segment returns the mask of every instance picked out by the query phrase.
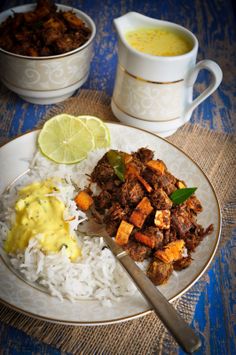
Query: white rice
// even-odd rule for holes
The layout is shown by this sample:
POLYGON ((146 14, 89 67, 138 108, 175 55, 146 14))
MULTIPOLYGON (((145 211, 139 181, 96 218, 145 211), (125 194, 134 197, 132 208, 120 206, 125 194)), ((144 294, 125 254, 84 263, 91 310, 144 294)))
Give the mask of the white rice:
POLYGON ((82 255, 75 262, 71 262, 67 255, 64 247, 59 253, 46 255, 41 252, 39 245, 40 234, 30 240, 29 244, 24 253, 18 253, 15 255, 8 255, 7 257, 14 269, 22 275, 27 281, 44 287, 50 294, 55 296, 62 300, 67 298, 73 301, 79 299, 88 299, 93 298, 101 300, 107 304, 112 300, 119 300, 121 297, 134 294, 137 290, 126 273, 112 254, 108 248, 106 248, 102 238, 97 237, 81 236, 77 234, 77 227, 87 216, 81 211, 77 210, 75 203, 73 199, 76 194, 75 184, 82 189, 87 185, 89 175, 98 161, 104 154, 106 150, 99 150, 89 154, 88 159, 79 164, 71 165, 56 164, 43 157, 40 153, 37 153, 30 165, 30 171, 22 178, 8 191, 1 196, 0 220, 0 233, 1 251, 4 258, 3 244, 11 227, 15 217, 14 208, 17 197, 17 192, 20 188, 33 182, 40 181, 50 178, 62 178, 63 182, 58 182, 57 185, 60 191, 55 193, 58 199, 62 200, 67 208, 67 212, 64 218, 66 219, 71 216, 75 216, 74 220, 70 222, 70 233, 77 236, 82 255))

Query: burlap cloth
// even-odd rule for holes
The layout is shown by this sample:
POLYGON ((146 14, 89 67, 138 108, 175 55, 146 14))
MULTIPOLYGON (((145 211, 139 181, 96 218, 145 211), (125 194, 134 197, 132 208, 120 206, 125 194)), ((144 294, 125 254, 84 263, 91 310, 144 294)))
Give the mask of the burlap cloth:
MULTIPOLYGON (((178 347, 156 316, 152 313, 141 318, 119 324, 95 327, 68 326, 57 324, 48 323, 44 321, 33 319, 0 305, 0 320, 25 332, 38 340, 54 346, 64 352, 70 352, 76 354, 168 354, 174 354, 178 352, 178 347)), ((229 240, 235 223, 235 193, 236 159, 235 136, 214 132, 196 125, 187 124, 167 139, 176 145, 193 158, 206 174, 217 192, 221 207, 223 219, 223 226, 220 246, 218 250, 229 240)), ((112 121, 116 120, 110 109, 110 99, 105 94, 94 91, 80 90, 79 95, 53 107, 46 114, 40 121, 39 126, 47 119, 58 113, 65 112, 76 115, 83 114, 89 114, 97 116, 107 121, 112 121)), ((174 306, 185 320, 190 324, 194 316, 195 307, 202 291, 207 281, 205 275, 186 294, 174 302, 174 306)))

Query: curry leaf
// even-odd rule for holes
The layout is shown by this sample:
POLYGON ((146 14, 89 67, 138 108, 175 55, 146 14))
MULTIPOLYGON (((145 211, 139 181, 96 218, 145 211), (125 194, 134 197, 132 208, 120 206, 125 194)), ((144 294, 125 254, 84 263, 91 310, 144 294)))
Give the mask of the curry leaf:
POLYGON ((186 200, 197 190, 197 187, 193 187, 189 188, 185 188, 179 189, 173 192, 170 196, 170 198, 176 206, 177 205, 182 203, 186 200))
POLYGON ((124 159, 123 155, 119 153, 120 152, 113 150, 109 150, 111 151, 107 152, 107 157, 110 164, 113 168, 115 173, 119 179, 123 182, 125 181, 125 166, 124 159))

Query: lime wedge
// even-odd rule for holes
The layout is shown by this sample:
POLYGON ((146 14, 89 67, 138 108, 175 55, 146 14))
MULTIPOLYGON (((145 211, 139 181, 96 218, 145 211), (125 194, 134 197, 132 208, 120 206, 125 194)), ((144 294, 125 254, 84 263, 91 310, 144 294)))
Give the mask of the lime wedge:
POLYGON ((95 146, 96 149, 109 147, 110 143, 110 133, 108 128, 106 124, 100 119, 94 116, 86 115, 82 115, 77 117, 79 119, 83 121, 86 125, 92 134, 94 138, 95 146))
POLYGON ((69 164, 76 163, 86 158, 89 151, 93 150, 95 146, 93 134, 92 134, 83 121, 73 116, 66 114, 60 114, 48 120, 44 125, 39 135, 38 140, 39 147, 44 155, 50 159, 58 163, 69 164))

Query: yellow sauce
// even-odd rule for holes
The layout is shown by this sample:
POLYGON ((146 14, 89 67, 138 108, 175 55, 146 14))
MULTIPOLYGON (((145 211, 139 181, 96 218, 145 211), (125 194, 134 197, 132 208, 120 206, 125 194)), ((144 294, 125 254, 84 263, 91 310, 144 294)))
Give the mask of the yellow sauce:
POLYGON ((46 180, 42 182, 36 182, 25 187, 19 191, 19 198, 15 205, 15 211, 16 215, 14 224, 8 235, 4 248, 7 253, 15 253, 18 251, 24 251, 28 245, 30 239, 39 235, 39 244, 42 251, 46 254, 52 252, 59 252, 64 245, 68 256, 74 262, 80 254, 80 250, 74 237, 70 235, 69 223, 64 220, 65 204, 54 196, 46 196, 56 190, 55 186, 51 180, 46 180))
POLYGON ((182 55, 188 52, 192 49, 192 46, 188 40, 184 36, 177 32, 164 28, 140 28, 140 29, 129 31, 126 33, 125 37, 128 43, 134 48, 139 51, 144 53, 149 54, 156 56, 173 56, 182 55))

